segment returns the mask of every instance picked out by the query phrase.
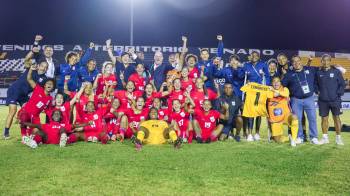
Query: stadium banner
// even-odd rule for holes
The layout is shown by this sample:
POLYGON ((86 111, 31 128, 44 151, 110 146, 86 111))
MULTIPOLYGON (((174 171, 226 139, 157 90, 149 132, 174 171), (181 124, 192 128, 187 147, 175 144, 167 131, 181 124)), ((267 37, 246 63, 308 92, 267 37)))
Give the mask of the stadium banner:
MULTIPOLYGON (((3 99, 6 98, 6 90, 24 71, 24 58, 28 52, 32 49, 33 45, 17 44, 0 44, 0 97, 1 101, 0 104, 4 104, 3 99)), ((252 51, 257 51, 261 54, 261 58, 263 61, 267 61, 272 58, 276 58, 279 53, 283 53, 288 56, 299 55, 303 57, 313 57, 315 58, 320 57, 326 52, 308 51, 276 50, 272 49, 260 49, 238 48, 224 48, 224 52, 223 59, 225 63, 227 63, 230 55, 235 54, 240 57, 242 62, 247 61, 247 57, 252 51)), ((168 58, 169 54, 180 52, 182 51, 182 47, 178 46, 140 46, 114 45, 113 49, 116 56, 129 49, 135 49, 135 51, 143 51, 145 58, 144 63, 148 64, 152 63, 155 50, 156 51, 162 51, 164 55, 164 62, 168 62, 168 58)), ((88 47, 88 45, 76 44, 72 45, 52 44, 54 52, 53 57, 55 59, 60 63, 65 63, 65 57, 67 52, 72 51, 83 53, 88 47)), ((106 46, 97 43, 92 54, 92 58, 96 60, 98 69, 101 69, 103 62, 109 60, 106 46)), ((350 54, 346 53, 328 53, 334 58, 338 58, 340 63, 349 64, 349 65, 344 66, 350 74, 350 54)), ((205 48, 209 49, 212 58, 217 52, 217 47, 189 47, 187 52, 199 56, 200 49, 205 48)), ((225 79, 218 79, 215 81, 222 85, 225 83, 225 79)), ((39 47, 41 54, 45 45, 40 45, 39 47)), ((349 102, 350 100, 344 100, 349 102)))

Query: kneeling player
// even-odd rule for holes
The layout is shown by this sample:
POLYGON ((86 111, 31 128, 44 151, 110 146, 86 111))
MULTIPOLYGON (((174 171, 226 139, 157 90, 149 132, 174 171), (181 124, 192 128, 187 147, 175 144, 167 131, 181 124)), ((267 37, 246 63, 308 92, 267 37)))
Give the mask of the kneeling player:
POLYGON ((217 125, 217 122, 219 119, 226 120, 229 118, 229 111, 228 109, 229 107, 227 103, 222 104, 226 114, 222 114, 215 110, 211 110, 212 106, 210 100, 204 100, 203 107, 202 105, 203 110, 195 110, 194 112, 194 116, 193 127, 196 133, 196 138, 198 143, 202 143, 204 142, 209 143, 213 141, 216 141, 223 129, 223 125, 221 124, 217 125))
POLYGON ((283 124, 287 124, 291 129, 291 134, 289 138, 292 146, 296 146, 295 139, 297 138, 298 128, 298 119, 296 115, 292 114, 289 105, 289 90, 281 85, 280 77, 274 77, 272 81, 272 90, 273 96, 268 96, 274 98, 269 98, 267 102, 267 106, 269 115, 269 121, 271 124, 272 139, 277 142, 283 142, 287 140, 283 136, 283 124))
POLYGON ((62 112, 60 110, 56 110, 52 112, 52 116, 51 117, 52 121, 50 123, 46 124, 34 124, 26 122, 21 122, 22 125, 27 126, 34 128, 32 134, 35 136, 41 136, 39 137, 34 137, 34 140, 30 137, 26 136, 24 136, 23 142, 32 148, 36 148, 37 147, 37 143, 43 142, 45 144, 59 144, 60 148, 66 146, 66 143, 72 143, 76 141, 76 138, 74 134, 66 135, 72 132, 72 129, 79 127, 83 127, 88 125, 87 123, 83 124, 75 125, 71 125, 64 122, 62 122, 63 118, 62 112))
POLYGON ((170 128, 166 122, 162 120, 158 120, 158 112, 156 108, 151 108, 149 114, 149 120, 145 121, 142 122, 137 133, 137 137, 135 141, 135 146, 137 150, 141 150, 142 146, 142 144, 164 144, 169 138, 173 143, 174 141, 174 147, 176 148, 180 148, 182 141, 181 137, 177 137, 177 135, 175 131, 171 126, 170 128))

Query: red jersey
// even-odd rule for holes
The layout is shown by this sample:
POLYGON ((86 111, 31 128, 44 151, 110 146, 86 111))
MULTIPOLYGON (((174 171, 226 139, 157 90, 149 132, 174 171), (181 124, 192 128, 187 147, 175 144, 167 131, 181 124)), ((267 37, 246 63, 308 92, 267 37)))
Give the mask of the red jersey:
POLYGON ((99 77, 97 81, 97 84, 96 95, 104 94, 103 93, 106 89, 106 83, 112 83, 110 84, 114 83, 115 85, 112 85, 112 87, 113 89, 116 85, 117 83, 116 78, 114 74, 110 74, 110 75, 106 77, 106 76, 99 77))
POLYGON ((50 95, 46 95, 44 89, 44 88, 37 84, 36 85, 33 91, 32 95, 29 100, 23 107, 22 109, 31 114, 34 116, 39 116, 41 112, 49 106, 52 100, 52 98, 50 95))
POLYGON ((70 120, 70 116, 71 112, 70 102, 68 101, 63 104, 63 105, 58 108, 55 106, 51 107, 45 111, 45 112, 48 117, 50 122, 53 122, 52 117, 52 113, 57 110, 61 111, 62 115, 61 123, 69 124, 70 120))
MULTIPOLYGON (((107 112, 104 116, 104 117, 106 124, 106 130, 107 134, 114 135, 116 135, 118 133, 120 126, 120 119, 112 113, 111 112, 107 112)), ((117 113, 122 112, 119 109, 116 111, 117 113)))
POLYGON ((126 116, 127 114, 129 124, 132 123, 136 124, 133 126, 137 129, 139 126, 141 121, 143 121, 147 119, 148 117, 149 112, 149 108, 145 108, 140 112, 142 113, 136 114, 135 113, 133 109, 130 109, 126 111, 126 116))
POLYGON ((218 111, 214 110, 210 110, 207 116, 203 110, 195 110, 194 115, 194 117, 198 122, 202 132, 201 131, 202 139, 206 140, 206 139, 210 138, 211 135, 213 130, 216 128, 216 124, 219 118, 220 118, 220 114, 218 111))
POLYGON ((128 80, 134 82, 135 86, 135 89, 139 91, 144 91, 144 90, 146 83, 145 78, 141 76, 140 76, 136 73, 135 73, 131 75, 130 76, 128 80))
POLYGON ((199 71, 197 67, 194 67, 191 71, 189 67, 188 70, 189 68, 189 76, 188 74, 189 79, 193 81, 194 82, 196 81, 194 80, 200 76, 199 71))
POLYGON ((208 99, 209 100, 215 100, 217 98, 217 94, 213 91, 211 89, 207 89, 207 97, 204 93, 204 90, 203 92, 199 91, 196 89, 195 89, 190 93, 192 100, 193 100, 195 104, 195 108, 200 110, 203 104, 204 100, 208 99))
POLYGON ((153 92, 151 96, 146 98, 145 103, 145 108, 150 108, 152 107, 154 98, 160 98, 162 97, 162 93, 160 92, 153 92))
POLYGON ((72 128, 73 127, 69 124, 61 123, 52 121, 48 124, 43 124, 41 125, 42 129, 43 132, 47 134, 47 142, 46 140, 45 144, 59 144, 60 140, 60 130, 61 128, 65 128, 67 132, 71 132, 72 128))
MULTIPOLYGON (((82 94, 78 100, 77 99, 76 106, 76 122, 81 122, 83 113, 87 112, 86 111, 86 104, 90 101, 88 96, 82 94)), ((94 96, 94 103, 96 109, 98 105, 98 100, 97 96, 94 96)), ((74 92, 69 96, 74 97, 76 93, 74 92)))
MULTIPOLYGON (((119 99, 120 101, 120 109, 126 110, 127 109, 131 109, 131 105, 130 104, 127 96, 128 92, 124 90, 117 90, 116 92, 115 90, 114 97, 115 97, 119 99)), ((137 98, 142 96, 142 92, 140 91, 134 91, 133 93, 132 91, 132 96, 135 101, 137 98)))
POLYGON ((167 108, 161 108, 163 109, 159 109, 158 112, 158 119, 161 120, 168 121, 169 119, 169 109, 167 108))
POLYGON ((98 133, 103 131, 102 127, 103 124, 102 119, 103 121, 104 112, 106 112, 102 109, 100 109, 96 111, 91 113, 84 113, 83 115, 82 122, 87 123, 90 121, 93 121, 93 124, 91 125, 85 126, 84 129, 85 133, 88 132, 93 132, 98 133))
POLYGON ((176 121, 176 123, 177 123, 179 127, 182 132, 187 130, 190 120, 189 122, 189 113, 184 111, 184 109, 182 109, 178 112, 175 112, 175 111, 170 114, 170 119, 176 121))
POLYGON ((190 79, 187 81, 183 81, 182 79, 181 84, 181 89, 184 91, 188 90, 186 91, 191 92, 195 87, 194 82, 190 79))
POLYGON ((184 92, 180 90, 180 91, 177 92, 173 91, 169 94, 169 98, 167 99, 168 103, 168 107, 171 111, 172 110, 172 106, 173 100, 177 99, 178 100, 179 100, 181 105, 185 103, 185 99, 186 97, 184 96, 184 92))

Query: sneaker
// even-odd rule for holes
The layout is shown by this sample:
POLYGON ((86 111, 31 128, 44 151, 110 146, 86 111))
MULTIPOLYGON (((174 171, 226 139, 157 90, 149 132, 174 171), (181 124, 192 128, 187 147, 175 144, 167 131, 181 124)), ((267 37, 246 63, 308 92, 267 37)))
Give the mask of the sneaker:
POLYGON ((137 151, 141 151, 142 147, 142 143, 139 139, 135 139, 135 148, 137 151))
POLYGON ((202 138, 200 137, 196 137, 197 144, 198 143, 203 143, 202 138))
POLYGON ((324 144, 316 138, 312 138, 310 141, 311 144, 320 145, 324 144))
POLYGON ((328 137, 321 137, 323 138, 319 141, 323 144, 329 144, 329 140, 328 137))
POLYGON ((302 138, 298 137, 295 141, 296 144, 302 144, 304 141, 302 138))
POLYGON ((92 142, 93 140, 92 136, 89 136, 87 139, 88 142, 92 142))
POLYGON ((174 141, 174 147, 175 149, 179 149, 181 146, 183 141, 181 137, 178 137, 177 140, 174 141))
POLYGON ((237 136, 234 136, 234 139, 237 141, 235 142, 240 142, 241 140, 240 136, 239 135, 235 135, 237 136))
POLYGON ((187 138, 183 138, 183 143, 188 143, 188 139, 187 138))
POLYGON ((343 141, 342 141, 341 137, 336 136, 336 144, 339 145, 344 145, 343 141))
POLYGON ((12 138, 8 135, 4 135, 3 138, 4 140, 8 140, 12 138))
POLYGON ((98 142, 98 138, 97 137, 93 137, 92 140, 93 144, 94 143, 98 142))
POLYGON ((257 141, 261 140, 260 139, 260 135, 256 133, 254 136, 254 140, 257 141))
POLYGON ((61 147, 65 147, 67 142, 68 138, 66 133, 62 133, 60 139, 59 147, 60 146, 61 147))
POLYGON ((292 139, 290 139, 290 144, 292 147, 296 147, 296 142, 292 139))
POLYGON ((247 138, 247 142, 253 142, 254 140, 253 136, 250 134, 249 134, 247 138))
POLYGON ((37 148, 38 145, 37 145, 36 141, 32 139, 33 138, 27 136, 23 136, 22 139, 22 143, 30 147, 31 148, 37 148))
POLYGON ((234 140, 234 138, 231 134, 228 136, 228 140, 234 140))

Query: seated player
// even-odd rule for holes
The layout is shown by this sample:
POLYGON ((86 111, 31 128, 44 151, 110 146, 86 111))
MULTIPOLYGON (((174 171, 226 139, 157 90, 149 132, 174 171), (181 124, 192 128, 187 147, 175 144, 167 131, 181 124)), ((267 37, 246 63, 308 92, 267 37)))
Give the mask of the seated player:
POLYGON ((135 86, 133 82, 132 81, 128 81, 126 85, 126 90, 118 90, 114 92, 114 97, 118 98, 120 101, 121 105, 121 109, 126 110, 124 111, 131 109, 131 101, 137 99, 137 98, 142 96, 142 92, 137 90, 135 90, 135 86))
POLYGON ((160 120, 169 121, 169 109, 166 107, 162 107, 162 102, 160 98, 154 98, 153 103, 153 107, 157 109, 158 113, 158 119, 160 120))
POLYGON ((148 83, 145 87, 145 92, 144 90, 143 96, 145 100, 145 107, 150 108, 152 107, 153 101, 156 98, 161 98, 166 96, 169 95, 169 91, 164 91, 164 86, 165 88, 166 84, 165 82, 163 86, 162 84, 161 91, 159 92, 157 92, 155 86, 150 83, 148 83))
POLYGON ((209 89, 208 89, 204 86, 204 82, 202 78, 197 78, 195 84, 195 89, 192 90, 190 94, 195 104, 195 109, 201 109, 203 104, 203 101, 206 100, 215 100, 218 96, 213 90, 209 89))
POLYGON ((140 91, 144 91, 145 90, 146 80, 144 74, 145 69, 143 64, 137 64, 136 69, 136 73, 131 74, 128 80, 134 82, 136 90, 140 91))
POLYGON ((149 120, 144 121, 141 123, 137 133, 137 137, 135 141, 135 146, 138 151, 141 150, 143 144, 162 144, 166 143, 169 138, 174 144, 175 149, 176 148, 180 148, 182 141, 181 137, 177 137, 175 130, 173 130, 173 127, 169 127, 167 123, 165 121, 159 120, 158 119, 158 113, 157 109, 153 108, 151 108, 149 114, 149 120))
POLYGON ((93 85, 93 89, 96 89, 96 95, 98 96, 104 92, 108 86, 106 85, 111 86, 114 88, 117 84, 116 78, 114 74, 114 67, 112 63, 112 62, 107 61, 103 63, 102 70, 102 74, 98 74, 95 80, 93 85))
POLYGON ((221 124, 217 125, 217 123, 219 119, 226 120, 229 118, 229 105, 226 103, 223 104, 223 109, 225 110, 225 114, 222 114, 215 110, 212 110, 212 105, 210 101, 205 99, 202 108, 202 110, 198 109, 194 109, 194 116, 193 127, 195 131, 196 135, 196 139, 198 143, 209 143, 217 140, 223 129, 223 125, 221 124))
POLYGON ((36 124, 40 124, 40 113, 47 108, 50 104, 52 100, 52 98, 50 94, 54 89, 54 80, 52 79, 47 79, 44 83, 44 87, 42 87, 38 84, 32 79, 32 71, 36 69, 33 65, 28 72, 27 78, 28 84, 29 82, 30 87, 34 89, 31 97, 28 102, 24 105, 18 113, 18 118, 21 123, 22 123, 21 128, 21 133, 22 137, 31 135, 31 133, 32 129, 27 129, 27 128, 23 123, 23 122, 27 122, 36 124))
POLYGON ((296 146, 295 139, 296 141, 298 130, 298 119, 296 115, 292 114, 289 105, 289 92, 288 88, 281 86, 281 82, 279 77, 274 77, 272 81, 272 88, 271 90, 273 95, 268 96, 273 98, 268 99, 267 103, 267 107, 269 115, 269 121, 271 124, 272 139, 277 142, 283 142, 287 140, 283 138, 283 124, 287 124, 291 129, 291 134, 289 137, 291 146, 296 146))
POLYGON ((107 113, 104 116, 105 124, 105 129, 104 129, 108 136, 108 139, 112 141, 116 141, 118 137, 120 125, 121 118, 124 114, 125 113, 121 110, 120 109, 120 103, 119 99, 115 98, 112 102, 111 107, 107 109, 107 113))
POLYGON ((179 100, 175 99, 174 98, 172 105, 173 106, 171 114, 170 113, 171 125, 173 126, 177 133, 178 137, 182 138, 184 142, 192 143, 193 135, 194 135, 193 131, 192 124, 190 121, 190 114, 188 111, 188 107, 187 105, 189 104, 193 106, 194 104, 192 100, 193 99, 187 98, 185 103, 186 105, 183 109, 179 100))
POLYGON ((141 122, 147 119, 149 111, 149 108, 143 107, 145 106, 145 102, 143 97, 138 97, 136 100, 136 104, 134 100, 131 101, 133 101, 131 105, 132 108, 125 111, 125 115, 121 118, 120 129, 120 138, 117 138, 123 141, 124 137, 133 139, 134 138, 137 131, 141 122))
POLYGON ((106 133, 103 129, 104 127, 103 122, 103 118, 105 111, 104 107, 97 110, 95 109, 95 105, 93 101, 89 101, 86 105, 86 112, 84 112, 81 108, 77 107, 77 111, 82 118, 80 121, 84 123, 91 122, 90 125, 83 128, 78 129, 76 130, 81 132, 76 132, 75 135, 76 135, 78 140, 84 140, 84 141, 96 143, 96 142, 101 141, 102 144, 106 144, 108 140, 108 137, 106 133))
POLYGON ((59 144, 60 147, 65 147, 68 142, 68 144, 76 142, 76 138, 74 134, 69 134, 71 135, 67 136, 68 133, 72 133, 73 128, 88 126, 88 123, 76 125, 71 125, 66 123, 61 120, 63 120, 63 116, 61 111, 59 110, 55 110, 50 117, 53 120, 49 122, 51 123, 45 124, 34 124, 26 122, 21 122, 22 125, 34 128, 32 134, 34 135, 38 135, 41 137, 34 137, 34 139, 30 138, 32 137, 25 136, 24 143, 25 144, 32 148, 36 148, 38 143, 51 144, 59 144))

